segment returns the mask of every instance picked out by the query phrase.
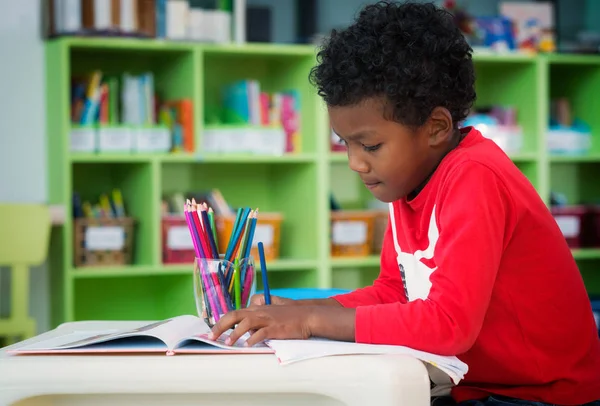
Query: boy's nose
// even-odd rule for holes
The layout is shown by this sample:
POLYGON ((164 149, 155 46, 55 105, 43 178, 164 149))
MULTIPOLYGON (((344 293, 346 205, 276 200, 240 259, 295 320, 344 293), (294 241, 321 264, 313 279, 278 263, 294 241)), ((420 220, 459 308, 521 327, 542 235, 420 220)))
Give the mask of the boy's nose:
POLYGON ((361 158, 359 154, 348 153, 349 163, 349 168, 354 171, 360 173, 367 173, 369 170, 369 166, 365 160, 361 158))

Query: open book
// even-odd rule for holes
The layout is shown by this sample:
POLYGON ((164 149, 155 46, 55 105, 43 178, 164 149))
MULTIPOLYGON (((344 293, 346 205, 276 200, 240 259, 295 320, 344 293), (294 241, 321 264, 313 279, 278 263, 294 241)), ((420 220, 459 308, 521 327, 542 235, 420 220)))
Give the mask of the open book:
POLYGON ((252 347, 245 347, 244 343, 247 337, 242 337, 232 345, 227 345, 223 342, 228 337, 228 333, 223 334, 217 341, 208 339, 210 329, 204 320, 192 315, 184 315, 161 321, 155 322, 133 329, 120 330, 82 331, 76 331, 24 346, 8 352, 15 354, 85 353, 124 353, 141 352, 145 353, 164 352, 168 355, 188 353, 210 353, 227 351, 237 353, 273 353, 274 351, 263 343, 258 344, 252 347))
POLYGON ((134 329, 92 331, 88 330, 72 332, 7 351, 13 354, 94 353, 165 353, 169 355, 179 354, 238 353, 274 353, 282 365, 320 357, 341 355, 376 354, 395 354, 411 356, 424 362, 428 368, 433 384, 439 385, 451 382, 445 377, 449 377, 455 385, 462 379, 468 370, 468 366, 456 357, 432 354, 401 346, 361 344, 316 338, 305 340, 268 340, 250 347, 243 346, 248 336, 243 336, 233 345, 224 344, 228 331, 216 340, 207 339, 210 329, 204 320, 192 315, 184 315, 161 321, 150 323, 134 329), (443 372, 441 379, 436 377, 438 371, 443 372))

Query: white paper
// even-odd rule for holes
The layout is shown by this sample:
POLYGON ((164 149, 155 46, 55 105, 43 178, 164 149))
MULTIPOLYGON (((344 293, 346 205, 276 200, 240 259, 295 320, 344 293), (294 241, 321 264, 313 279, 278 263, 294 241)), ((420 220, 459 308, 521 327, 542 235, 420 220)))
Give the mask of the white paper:
POLYGON ((357 245, 364 244, 367 240, 367 224, 362 221, 336 221, 333 225, 333 233, 332 240, 335 245, 357 245))
POLYGON ((187 226, 174 226, 169 229, 167 236, 167 247, 172 250, 186 250, 193 249, 193 242, 189 230, 187 226))
POLYGON ((86 249, 93 251, 115 251, 123 249, 125 242, 125 232, 123 227, 115 226, 92 226, 87 228, 86 227, 85 237, 86 249))
POLYGON ((94 152, 96 148, 96 134, 94 128, 72 128, 70 135, 70 150, 73 152, 94 152))
POLYGON ((430 364, 447 374, 456 385, 468 371, 468 365, 453 356, 442 356, 412 349, 404 346, 382 345, 362 344, 321 339, 310 339, 308 340, 268 340, 267 345, 274 350, 279 360, 282 365, 290 364, 295 362, 327 356, 361 354, 395 354, 412 356, 422 361, 430 364))
POLYGON ((579 233, 580 229, 580 222, 578 217, 576 216, 563 215, 559 215, 554 217, 560 229, 565 237, 568 238, 576 237, 579 233))
POLYGON ((257 224, 255 228, 252 245, 253 247, 258 245, 258 242, 262 242, 266 246, 270 246, 273 244, 274 236, 274 227, 271 225, 265 225, 257 224))

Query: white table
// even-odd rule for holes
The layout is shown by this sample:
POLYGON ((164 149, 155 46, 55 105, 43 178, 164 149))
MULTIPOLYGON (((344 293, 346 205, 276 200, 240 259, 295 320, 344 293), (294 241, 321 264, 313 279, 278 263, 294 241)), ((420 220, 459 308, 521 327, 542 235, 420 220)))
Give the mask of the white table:
POLYGON ((28 406, 33 405, 204 405, 264 405, 394 405, 429 406, 429 380, 426 368, 420 360, 404 356, 359 355, 330 357, 300 362, 282 367, 274 355, 257 354, 177 355, 173 356, 159 355, 54 355, 46 356, 34 355, 18 356, 6 354, 6 350, 56 335, 77 330, 101 330, 115 328, 134 328, 149 322, 89 322, 64 323, 55 330, 0 350, 0 405, 28 406))

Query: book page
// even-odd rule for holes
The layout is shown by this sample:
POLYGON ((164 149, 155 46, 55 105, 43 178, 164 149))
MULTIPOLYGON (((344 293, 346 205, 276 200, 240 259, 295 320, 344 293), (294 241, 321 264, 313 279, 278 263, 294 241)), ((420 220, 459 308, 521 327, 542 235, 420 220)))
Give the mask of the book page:
POLYGON ((210 333, 210 329, 204 320, 192 315, 184 315, 140 327, 123 336, 142 335, 155 337, 163 341, 167 346, 167 348, 171 350, 175 348, 179 342, 197 335, 210 333))
POLYGON ((234 330, 230 329, 222 334, 218 339, 212 340, 208 338, 208 333, 204 333, 195 335, 189 339, 185 339, 177 345, 177 352, 183 353, 186 352, 193 352, 202 348, 203 349, 207 344, 220 349, 233 350, 237 352, 258 353, 273 353, 273 350, 270 348, 263 342, 258 343, 251 347, 246 347, 245 344, 246 340, 251 336, 248 332, 243 335, 232 345, 225 344, 225 341, 234 330))
POLYGON ((93 351, 102 350, 97 344, 104 344, 108 346, 110 342, 131 338, 128 342, 128 346, 133 346, 135 337, 139 337, 141 345, 134 346, 139 349, 144 345, 154 348, 160 343, 166 350, 173 349, 178 342, 195 335, 209 333, 210 329, 202 319, 191 315, 186 315, 150 323, 134 329, 121 330, 117 329, 97 331, 83 331, 73 332, 26 346, 21 348, 20 351, 46 350, 63 350, 93 346, 93 351), (154 338, 158 343, 153 343, 145 338, 154 338))
POLYGON ((114 329, 110 330, 75 331, 56 337, 54 337, 27 345, 26 345, 18 349, 21 351, 38 350, 48 350, 77 347, 78 344, 84 346, 91 343, 103 341, 106 337, 110 337, 119 333, 119 330, 114 329))

